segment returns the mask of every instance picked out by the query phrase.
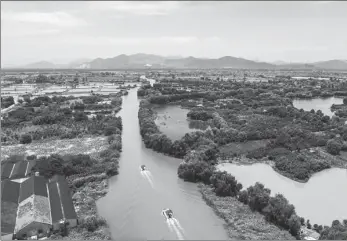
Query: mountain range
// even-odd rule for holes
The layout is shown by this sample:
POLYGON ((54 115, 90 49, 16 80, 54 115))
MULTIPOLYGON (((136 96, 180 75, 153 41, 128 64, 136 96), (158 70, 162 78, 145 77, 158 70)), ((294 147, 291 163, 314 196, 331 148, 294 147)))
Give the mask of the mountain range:
POLYGON ((157 55, 138 53, 140 54, 127 55, 123 54, 112 58, 98 58, 91 60, 80 59, 67 64, 56 64, 46 61, 37 62, 16 68, 31 69, 142 69, 147 67, 156 68, 200 69, 215 68, 256 69, 319 69, 342 70, 347 70, 347 60, 332 60, 309 63, 289 63, 282 61, 276 61, 272 63, 254 61, 230 56, 225 56, 217 59, 207 58, 184 57, 180 56, 165 57, 157 55))

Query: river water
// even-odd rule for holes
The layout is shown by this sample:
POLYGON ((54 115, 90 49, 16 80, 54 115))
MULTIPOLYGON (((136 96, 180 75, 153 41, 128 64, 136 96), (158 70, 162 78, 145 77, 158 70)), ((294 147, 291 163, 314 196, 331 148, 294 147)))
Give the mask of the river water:
POLYGON ((139 131, 138 115, 139 103, 137 96, 137 88, 130 91, 128 95, 123 97, 123 106, 119 114, 122 118, 123 126, 123 132, 122 136, 123 148, 120 160, 119 175, 111 178, 109 184, 109 193, 97 202, 98 211, 101 216, 105 217, 109 225, 113 240, 134 240, 187 239, 220 240, 229 238, 223 226, 224 221, 217 217, 211 208, 207 206, 202 199, 196 184, 184 182, 177 177, 177 169, 181 160, 165 156, 146 148, 143 143, 139 131), (167 223, 161 212, 165 207, 173 210, 176 219, 175 223, 167 223), (148 167, 148 172, 141 172, 139 167, 143 164, 148 167))
POLYGON ((327 225, 331 225, 332 221, 337 219, 341 221, 347 218, 347 169, 333 168, 314 174, 307 183, 300 183, 283 176, 272 169, 272 167, 266 164, 240 165, 226 163, 218 166, 222 171, 226 171, 231 174, 246 188, 258 182, 262 183, 271 190, 271 195, 278 193, 282 194, 287 198, 289 202, 295 206, 298 215, 310 220, 310 224, 327 225))

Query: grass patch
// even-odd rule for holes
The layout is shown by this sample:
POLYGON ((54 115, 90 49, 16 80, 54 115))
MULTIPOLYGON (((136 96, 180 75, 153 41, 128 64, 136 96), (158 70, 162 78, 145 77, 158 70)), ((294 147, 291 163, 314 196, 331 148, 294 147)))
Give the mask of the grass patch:
POLYGON ((229 157, 235 155, 235 154, 238 155, 247 154, 247 153, 255 150, 261 148, 265 148, 268 143, 270 143, 270 140, 253 140, 255 141, 240 142, 236 142, 227 144, 220 147, 219 148, 219 149, 221 156, 225 157, 229 157))

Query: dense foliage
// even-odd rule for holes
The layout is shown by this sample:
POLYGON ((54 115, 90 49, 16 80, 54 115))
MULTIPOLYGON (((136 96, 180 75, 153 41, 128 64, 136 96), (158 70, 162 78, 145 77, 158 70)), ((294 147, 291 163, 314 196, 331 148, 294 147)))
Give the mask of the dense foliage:
POLYGON ((7 97, 1 97, 1 109, 7 108, 14 104, 15 104, 13 96, 9 96, 7 97))
POLYGON ((14 144, 20 142, 20 136, 23 134, 30 135, 32 140, 39 140, 54 137, 58 137, 62 139, 80 137, 84 135, 109 135, 118 133, 115 128, 122 129, 120 118, 113 115, 107 115, 107 113, 111 114, 112 109, 115 112, 119 111, 122 103, 122 97, 118 96, 111 97, 110 104, 98 103, 104 100, 104 97, 98 96, 91 96, 81 97, 82 101, 86 101, 87 104, 80 102, 74 97, 55 96, 51 98, 47 96, 40 96, 33 99, 27 98, 24 104, 20 107, 10 112, 1 122, 3 128, 1 134, 1 140, 3 144, 14 144), (94 116, 89 116, 88 108, 97 110, 94 116), (110 111, 103 110, 107 107, 110 111), (71 105, 69 101, 73 101, 71 105))
POLYGON ((321 233, 320 240, 347 240, 347 220, 343 220, 342 224, 339 220, 335 220, 334 222, 333 220, 331 227, 324 227, 323 231, 321 233))

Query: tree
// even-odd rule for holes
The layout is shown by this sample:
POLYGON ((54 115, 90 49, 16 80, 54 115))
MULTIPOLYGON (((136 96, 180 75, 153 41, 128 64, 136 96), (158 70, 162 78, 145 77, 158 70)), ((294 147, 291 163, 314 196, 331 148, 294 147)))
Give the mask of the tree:
POLYGON ((338 142, 332 139, 328 141, 326 146, 327 150, 327 152, 333 155, 339 155, 340 152, 342 147, 338 142))
POLYGON ((305 220, 302 216, 300 219, 301 225, 305 225, 305 220))
POLYGON ((231 175, 225 171, 221 172, 222 171, 217 171, 211 176, 210 181, 213 186, 214 186, 215 192, 218 196, 229 196, 236 197, 239 192, 242 188, 242 184, 238 183, 234 176, 231 175))
POLYGON ((295 214, 291 215, 291 216, 288 221, 288 225, 290 233, 294 236, 296 236, 300 233, 301 227, 301 222, 299 217, 295 214))
POLYGON ((248 199, 249 199, 247 190, 244 190, 240 192, 238 198, 239 201, 245 204, 248 204, 248 199))
POLYGON ((258 182, 253 186, 251 186, 247 189, 249 197, 249 205, 252 210, 255 210, 260 212, 267 206, 269 202, 270 196, 271 191, 268 189, 264 187, 264 185, 258 182))
POLYGON ((36 79, 36 83, 43 83, 48 82, 48 77, 44 75, 40 74, 39 74, 36 79))
POLYGON ((24 135, 21 135, 20 139, 20 143, 23 144, 28 144, 32 142, 32 138, 31 135, 27 134, 22 134, 24 135))
POLYGON ((347 98, 344 98, 343 100, 343 104, 346 105, 347 105, 347 98))
POLYGON ((276 194, 275 197, 270 197, 269 202, 269 204, 265 207, 263 211, 267 220, 280 226, 286 228, 288 228, 288 221, 290 217, 294 214, 295 214, 295 209, 293 205, 289 204, 288 200, 281 194, 276 194))

